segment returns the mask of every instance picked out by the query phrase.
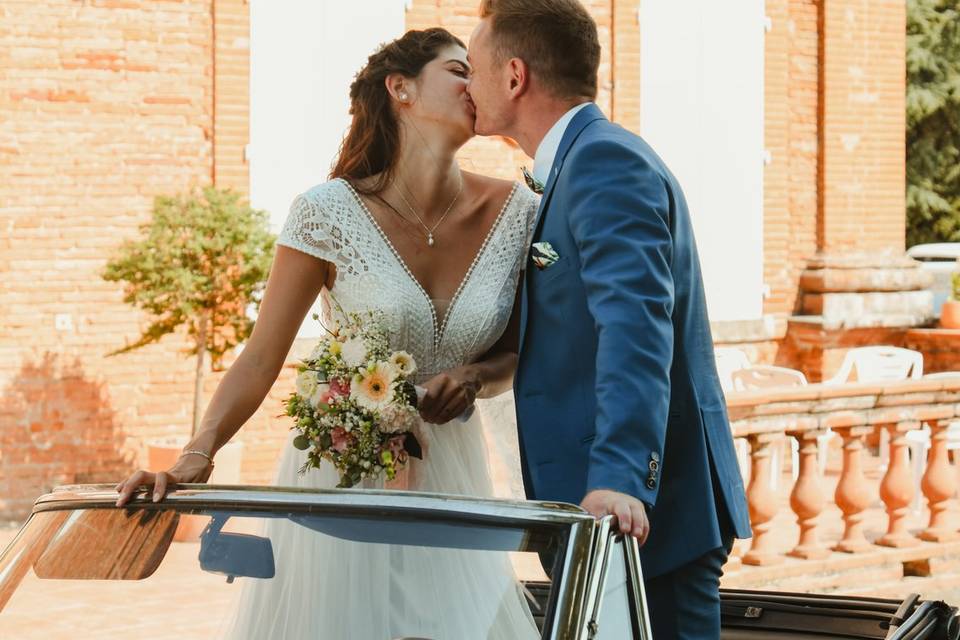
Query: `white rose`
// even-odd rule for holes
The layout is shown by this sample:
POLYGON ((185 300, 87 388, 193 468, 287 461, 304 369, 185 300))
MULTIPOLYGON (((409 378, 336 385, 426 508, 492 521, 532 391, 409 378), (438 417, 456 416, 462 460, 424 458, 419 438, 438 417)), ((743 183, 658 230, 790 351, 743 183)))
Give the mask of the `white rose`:
POLYGON ((358 367, 364 364, 367 356, 367 350, 362 340, 358 338, 352 338, 343 343, 341 350, 341 356, 346 364, 350 367, 358 367))
POLYGON ((404 351, 398 351, 393 354, 390 359, 390 363, 398 370, 398 372, 406 376, 412 376, 417 370, 416 364, 414 358, 408 353, 404 351))
POLYGON ((318 379, 317 372, 311 370, 307 370, 300 373, 296 380, 296 392, 301 398, 308 399, 312 398, 318 386, 318 379))
POLYGON ((415 429, 418 424, 419 415, 416 410, 411 407, 391 404, 381 409, 380 415, 381 419, 380 430, 386 433, 395 433, 411 431, 415 429))

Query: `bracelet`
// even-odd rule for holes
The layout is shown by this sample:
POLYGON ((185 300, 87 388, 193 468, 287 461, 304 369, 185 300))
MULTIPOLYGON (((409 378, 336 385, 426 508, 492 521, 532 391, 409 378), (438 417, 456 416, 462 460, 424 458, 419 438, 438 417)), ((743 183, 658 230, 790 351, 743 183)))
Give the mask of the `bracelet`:
POLYGON ((181 454, 181 458, 187 455, 199 455, 207 459, 211 466, 215 465, 214 459, 208 454, 200 450, 195 450, 191 449, 189 450, 184 450, 181 454))

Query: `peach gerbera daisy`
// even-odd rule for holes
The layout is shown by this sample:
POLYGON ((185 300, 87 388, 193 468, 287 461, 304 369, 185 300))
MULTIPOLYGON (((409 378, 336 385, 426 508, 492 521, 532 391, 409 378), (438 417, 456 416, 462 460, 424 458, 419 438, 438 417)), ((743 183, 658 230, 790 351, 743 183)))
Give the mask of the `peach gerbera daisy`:
POLYGON ((390 404, 393 397, 392 383, 394 378, 390 367, 382 363, 362 374, 355 376, 351 388, 350 395, 361 407, 373 411, 378 410, 390 404))

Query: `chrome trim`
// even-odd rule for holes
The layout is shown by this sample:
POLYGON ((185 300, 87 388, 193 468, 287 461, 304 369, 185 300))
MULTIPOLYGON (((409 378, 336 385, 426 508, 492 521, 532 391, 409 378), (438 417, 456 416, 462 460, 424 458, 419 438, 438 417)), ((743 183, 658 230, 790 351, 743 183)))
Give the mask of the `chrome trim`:
POLYGON ((594 543, 590 563, 587 596, 584 609, 585 613, 584 620, 577 637, 586 640, 591 640, 596 634, 607 564, 609 560, 611 531, 614 516, 606 516, 596 521, 594 532, 594 543))
MULTIPOLYGON (((456 495, 374 490, 321 490, 275 487, 191 484, 182 484, 178 490, 168 493, 161 503, 152 503, 146 490, 137 494, 128 507, 157 508, 164 506, 179 508, 288 508, 303 509, 320 508, 386 508, 397 511, 419 511, 436 514, 469 515, 556 524, 568 524, 593 521, 592 516, 576 506, 558 502, 533 502, 474 498, 456 495)), ((117 496, 114 485, 77 485, 60 487, 38 499, 34 506, 34 513, 53 509, 114 506, 117 496)))
MULTIPOLYGON (((364 507, 383 506, 411 509, 447 510, 492 515, 508 514, 512 517, 553 522, 564 521, 576 522, 593 520, 592 516, 578 506, 561 502, 544 502, 487 498, 475 498, 460 495, 406 491, 390 491, 359 489, 302 489, 295 487, 268 487, 247 485, 180 484, 178 489, 167 494, 163 501, 177 503, 251 503, 259 505, 335 505, 364 507)), ((80 501, 115 502, 117 498, 116 486, 107 484, 58 486, 53 492, 40 496, 34 504, 35 510, 51 503, 68 503, 80 501)), ((152 504, 147 491, 140 491, 130 503, 140 506, 152 504)))
POLYGON ((625 546, 626 574, 630 582, 631 580, 634 587, 628 591, 633 595, 633 604, 639 618, 640 634, 641 640, 652 640, 652 633, 645 591, 645 585, 642 572, 640 557, 640 547, 636 538, 632 536, 625 536, 625 546))
POLYGON ((579 637, 579 631, 583 625, 586 609, 585 605, 587 589, 587 572, 589 567, 595 527, 594 522, 579 522, 572 526, 565 553, 565 560, 561 573, 553 582, 559 579, 560 589, 555 588, 555 602, 549 636, 549 640, 567 640, 579 637))

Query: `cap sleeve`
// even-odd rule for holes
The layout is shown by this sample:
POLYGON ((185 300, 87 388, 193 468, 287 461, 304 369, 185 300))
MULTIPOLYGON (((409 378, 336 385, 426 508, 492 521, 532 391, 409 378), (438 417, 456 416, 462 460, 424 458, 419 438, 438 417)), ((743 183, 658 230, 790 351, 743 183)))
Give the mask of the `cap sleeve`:
POLYGON ((332 183, 326 183, 297 196, 292 202, 289 213, 283 228, 277 240, 277 244, 302 252, 333 264, 340 268, 352 269, 358 261, 357 251, 351 240, 350 225, 355 222, 355 218, 350 216, 343 199, 337 197, 332 183))

